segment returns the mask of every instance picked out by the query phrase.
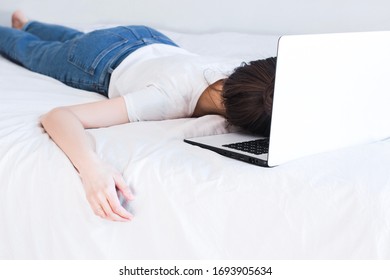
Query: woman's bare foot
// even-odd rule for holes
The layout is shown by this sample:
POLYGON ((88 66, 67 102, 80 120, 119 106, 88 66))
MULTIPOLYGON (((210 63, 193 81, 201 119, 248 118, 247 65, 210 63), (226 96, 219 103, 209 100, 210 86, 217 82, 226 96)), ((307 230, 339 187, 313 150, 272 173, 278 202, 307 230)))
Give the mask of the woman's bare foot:
POLYGON ((21 30, 26 23, 28 22, 28 18, 26 17, 22 11, 16 10, 12 15, 11 22, 12 20, 12 26, 13 28, 21 30))

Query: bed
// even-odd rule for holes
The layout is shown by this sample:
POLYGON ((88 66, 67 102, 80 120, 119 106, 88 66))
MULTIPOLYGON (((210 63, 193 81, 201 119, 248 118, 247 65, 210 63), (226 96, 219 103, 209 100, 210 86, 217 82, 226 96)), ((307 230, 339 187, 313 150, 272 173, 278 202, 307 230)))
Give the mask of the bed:
MULTIPOLYGON (((106 128, 87 130, 95 142, 98 155, 119 169, 135 194, 135 200, 129 205, 136 218, 131 222, 123 223, 106 221, 94 215, 87 202, 79 176, 67 157, 50 139, 39 124, 39 116, 55 107, 99 100, 104 98, 97 94, 70 88, 53 79, 31 72, 0 57, 0 259, 386 259, 390 258, 390 139, 306 157, 272 168, 263 168, 234 160, 183 142, 183 138, 221 133, 229 130, 223 118, 216 116, 127 124, 106 128)), ((226 32, 194 34, 162 30, 181 46, 199 54, 234 57, 247 61, 276 55, 277 36, 226 32)))

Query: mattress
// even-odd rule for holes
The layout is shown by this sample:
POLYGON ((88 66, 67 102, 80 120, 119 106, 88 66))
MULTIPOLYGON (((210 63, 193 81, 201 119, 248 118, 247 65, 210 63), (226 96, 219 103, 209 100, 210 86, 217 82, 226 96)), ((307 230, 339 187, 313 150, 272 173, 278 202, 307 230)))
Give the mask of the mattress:
MULTIPOLYGON (((386 140, 324 153, 296 160, 274 168, 264 168, 227 158, 207 150, 184 143, 183 138, 228 132, 224 119, 218 116, 210 116, 153 122, 141 122, 88 130, 95 143, 99 156, 119 169, 135 194, 135 200, 128 206, 135 217, 133 221, 124 223, 106 221, 94 215, 88 203, 78 174, 66 156, 47 135, 39 123, 39 117, 55 107, 95 101, 104 98, 98 94, 71 88, 53 79, 27 70, 0 57, 0 259, 254 259, 390 259, 390 140, 386 140)), ((276 55, 278 36, 235 33, 191 34, 163 31, 182 47, 199 54, 232 57, 247 61, 276 55)))

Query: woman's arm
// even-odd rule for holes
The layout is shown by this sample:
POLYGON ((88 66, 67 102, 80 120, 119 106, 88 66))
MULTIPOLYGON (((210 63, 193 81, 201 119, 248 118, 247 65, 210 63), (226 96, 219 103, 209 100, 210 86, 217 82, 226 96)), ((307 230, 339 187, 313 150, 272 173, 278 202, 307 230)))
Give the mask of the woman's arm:
POLYGON ((116 221, 126 221, 131 220, 132 215, 121 206, 116 193, 116 188, 118 188, 128 200, 134 199, 128 186, 126 186, 121 174, 112 167, 101 160, 97 155, 94 149, 93 145, 85 131, 85 128, 92 128, 105 127, 129 122, 125 103, 123 97, 119 97, 96 102, 66 107, 57 108, 42 116, 41 123, 44 128, 53 140, 63 151, 68 157, 78 171, 82 179, 87 198, 95 214, 103 218, 116 221))

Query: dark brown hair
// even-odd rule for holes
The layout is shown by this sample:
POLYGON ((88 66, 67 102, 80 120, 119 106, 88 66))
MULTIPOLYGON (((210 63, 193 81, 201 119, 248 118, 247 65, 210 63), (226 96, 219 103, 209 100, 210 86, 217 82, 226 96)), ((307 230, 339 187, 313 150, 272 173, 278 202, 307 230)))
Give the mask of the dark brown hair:
POLYGON ((238 126, 253 133, 268 136, 270 133, 270 128, 272 109, 274 87, 276 67, 276 57, 258 60, 247 63, 243 63, 240 67, 236 68, 232 74, 225 80, 222 91, 223 103, 226 110, 226 116, 227 122, 231 125, 238 126))

